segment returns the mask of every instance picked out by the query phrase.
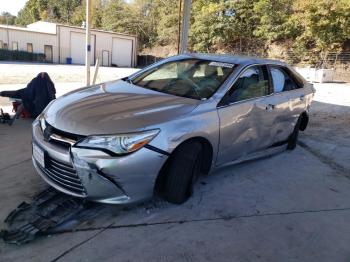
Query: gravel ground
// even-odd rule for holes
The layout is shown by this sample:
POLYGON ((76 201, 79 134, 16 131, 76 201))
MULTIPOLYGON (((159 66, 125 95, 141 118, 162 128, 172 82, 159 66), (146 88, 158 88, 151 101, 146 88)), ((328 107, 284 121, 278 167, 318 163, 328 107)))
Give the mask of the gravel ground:
MULTIPOLYGON (((76 65, 67 65, 45 64, 36 64, 0 62, 0 91, 9 90, 15 90, 23 88, 40 72, 48 72, 55 85, 57 93, 57 97, 71 91, 85 86, 85 67, 76 65)), ((100 67, 96 83, 99 83, 114 80, 127 76, 137 71, 139 69, 129 68, 100 67)), ((9 99, 0 97, 0 107, 6 112, 11 113, 12 107, 9 99)), ((91 76, 95 70, 91 67, 91 76)))
MULTIPOLYGON (((85 66, 75 65, 49 64, 37 63, 30 64, 26 63, 12 62, 0 62, 0 88, 4 87, 1 85, 16 84, 26 84, 40 72, 47 72, 55 83, 70 83, 74 82, 83 84, 85 81, 85 66)), ((104 67, 100 67, 98 75, 97 82, 103 82, 121 78, 136 71, 132 68, 122 68, 104 67)), ((91 67, 91 79, 94 71, 94 67, 91 67)))

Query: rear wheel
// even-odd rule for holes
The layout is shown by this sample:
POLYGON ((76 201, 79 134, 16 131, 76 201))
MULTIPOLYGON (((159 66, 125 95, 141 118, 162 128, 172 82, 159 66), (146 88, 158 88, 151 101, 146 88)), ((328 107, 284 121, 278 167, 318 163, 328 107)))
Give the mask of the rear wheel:
POLYGON ((203 156, 202 145, 198 142, 189 142, 182 145, 178 148, 176 150, 169 160, 166 170, 165 179, 162 190, 164 198, 169 202, 173 203, 178 204, 184 203, 191 195, 193 191, 193 186, 197 178, 200 174, 202 165, 203 156))
POLYGON ((298 139, 299 132, 301 123, 302 117, 300 116, 295 126, 293 131, 288 140, 287 150, 294 150, 296 147, 298 139))

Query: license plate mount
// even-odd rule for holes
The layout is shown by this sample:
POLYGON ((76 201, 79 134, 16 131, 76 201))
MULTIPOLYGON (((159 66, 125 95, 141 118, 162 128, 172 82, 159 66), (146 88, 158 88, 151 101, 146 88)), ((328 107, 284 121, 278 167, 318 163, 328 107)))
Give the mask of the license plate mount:
POLYGON ((45 168, 45 152, 38 146, 34 143, 33 144, 33 156, 34 158, 41 167, 45 168))

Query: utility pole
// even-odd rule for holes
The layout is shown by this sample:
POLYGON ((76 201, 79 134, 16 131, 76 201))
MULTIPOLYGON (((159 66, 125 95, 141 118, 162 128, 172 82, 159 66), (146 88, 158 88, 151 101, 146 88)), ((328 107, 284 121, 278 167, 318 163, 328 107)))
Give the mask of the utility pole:
POLYGON ((10 45, 9 32, 9 27, 8 16, 6 16, 6 20, 7 30, 7 49, 10 49, 10 45))
POLYGON ((181 25, 182 9, 182 1, 184 0, 180 0, 177 2, 179 2, 178 19, 178 26, 177 43, 177 54, 180 54, 180 49, 181 33, 181 25))
POLYGON ((190 24, 191 5, 191 0, 183 0, 183 12, 182 25, 181 40, 180 49, 180 53, 185 53, 187 52, 188 44, 188 36, 190 24))
POLYGON ((90 68, 91 60, 90 62, 91 56, 91 34, 90 30, 91 24, 91 0, 86 0, 86 55, 85 59, 86 73, 86 86, 90 86, 90 68))

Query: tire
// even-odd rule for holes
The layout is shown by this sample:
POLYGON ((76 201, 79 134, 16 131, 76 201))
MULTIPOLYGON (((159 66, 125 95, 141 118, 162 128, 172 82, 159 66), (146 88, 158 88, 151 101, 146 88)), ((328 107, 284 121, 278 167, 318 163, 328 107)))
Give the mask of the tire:
POLYGON ((176 204, 181 204, 185 202, 192 194, 193 190, 193 186, 197 178, 200 174, 203 157, 202 145, 198 142, 189 142, 182 145, 178 148, 176 150, 172 156, 167 166, 165 176, 164 187, 162 188, 163 196, 168 202, 176 204))
POLYGON ((298 119, 298 120, 291 135, 289 137, 287 146, 287 150, 294 150, 296 147, 298 139, 299 132, 300 130, 301 121, 302 117, 300 116, 298 119))

